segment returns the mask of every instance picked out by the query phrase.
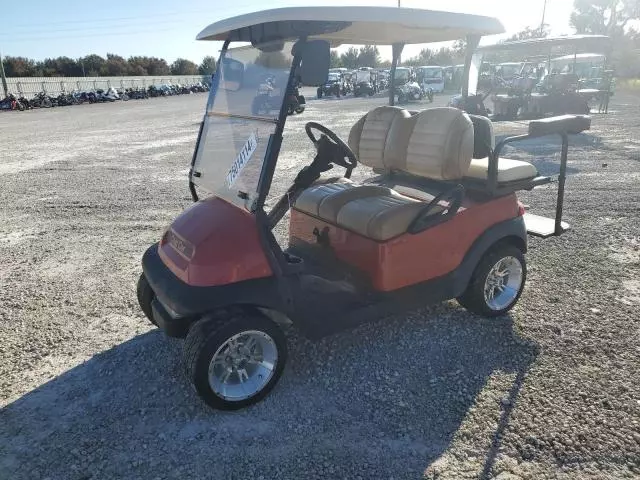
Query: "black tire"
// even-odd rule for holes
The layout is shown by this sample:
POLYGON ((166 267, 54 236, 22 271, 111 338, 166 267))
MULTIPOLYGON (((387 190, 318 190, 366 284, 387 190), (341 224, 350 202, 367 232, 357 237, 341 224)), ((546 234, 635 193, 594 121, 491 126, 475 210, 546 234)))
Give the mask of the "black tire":
POLYGON ((139 305, 145 315, 151 323, 157 326, 157 324, 153 317, 152 308, 151 304, 155 298, 155 294, 151 288, 143 272, 139 278, 137 285, 137 297, 139 305))
POLYGON ((287 115, 291 116, 292 115, 294 114, 296 110, 294 105, 295 104, 291 103, 287 106, 287 115))
POLYGON ((523 290, 526 280, 526 263, 524 255, 520 249, 510 244, 498 244, 488 251, 477 265, 467 288, 463 294, 457 298, 458 302, 469 311, 478 315, 491 318, 503 315, 511 309, 517 302, 523 290), (522 270, 522 275, 520 285, 516 295, 505 307, 497 310, 488 305, 484 295, 484 289, 487 278, 493 267, 502 259, 508 257, 513 257, 519 262, 522 270))
POLYGON ((322 98, 323 94, 322 89, 318 88, 317 91, 317 97, 318 99, 322 98))
POLYGON ((252 114, 255 115, 260 115, 262 111, 263 112, 268 113, 267 104, 266 100, 261 96, 256 96, 252 102, 252 114))
POLYGON ((286 338, 282 330, 270 319, 256 310, 246 309, 240 309, 211 317, 205 317, 194 324, 190 329, 186 338, 184 350, 184 361, 187 376, 194 386, 197 393, 211 408, 223 410, 237 410, 259 402, 272 390, 282 374, 287 358, 287 347, 286 338), (209 382, 209 365, 216 352, 225 342, 235 335, 250 330, 262 332, 268 335, 275 342, 277 354, 277 360, 271 377, 263 387, 251 397, 240 400, 228 400, 214 392, 209 382))

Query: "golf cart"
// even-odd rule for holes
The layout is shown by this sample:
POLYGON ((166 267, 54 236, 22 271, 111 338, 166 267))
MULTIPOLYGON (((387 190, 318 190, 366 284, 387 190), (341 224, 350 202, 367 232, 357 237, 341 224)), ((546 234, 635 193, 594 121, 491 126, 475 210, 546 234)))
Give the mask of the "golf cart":
POLYGON ((355 97, 364 96, 372 96, 375 94, 375 90, 374 85, 372 81, 372 77, 373 73, 372 69, 368 67, 360 67, 355 73, 355 79, 354 84, 353 93, 355 97))
POLYGON ((259 401, 273 388, 283 371, 288 351, 283 329, 292 324, 313 339, 368 321, 454 298, 471 312, 488 317, 502 316, 517 303, 526 281, 527 232, 545 237, 564 233, 569 227, 562 219, 562 201, 569 135, 589 128, 589 118, 569 116, 531 123, 528 135, 508 138, 495 145, 490 120, 445 107, 413 112, 394 106, 394 71, 404 44, 466 40, 465 80, 469 78, 472 54, 482 35, 502 33, 500 21, 489 17, 403 8, 371 7, 297 7, 263 11, 227 19, 208 26, 197 39, 224 42, 191 165, 188 184, 195 203, 176 218, 157 242, 144 253, 137 297, 144 313, 169 336, 185 338, 185 369, 198 394, 213 408, 238 409, 259 401), (328 75, 330 48, 344 44, 393 45, 389 103, 362 113, 344 140, 324 124, 309 121, 304 129, 316 152, 292 178, 292 161, 279 161, 287 115, 284 102, 277 114, 253 115, 249 109, 255 88, 245 72, 258 67, 269 70, 264 55, 278 55, 278 69, 285 60, 289 65, 289 84, 299 77, 304 85, 323 85, 328 75), (515 192, 550 183, 529 163, 500 157, 505 144, 541 135, 561 135, 563 144, 556 218, 546 218, 526 213, 515 192), (288 246, 281 248, 272 231, 289 213, 288 246), (354 169, 368 173, 372 176, 360 183, 351 180, 354 169), (323 175, 334 167, 335 177, 323 175), (232 41, 243 45, 230 49, 232 41))
POLYGON ((573 35, 506 42, 478 48, 473 64, 480 65, 484 56, 499 53, 514 53, 520 56, 526 56, 534 53, 546 56, 546 67, 527 68, 531 64, 523 63, 504 63, 497 66, 497 72, 504 71, 513 73, 514 69, 519 69, 519 73, 504 81, 507 74, 498 75, 491 89, 485 92, 485 99, 491 92, 494 120, 514 120, 520 118, 539 118, 552 115, 573 114, 590 114, 589 101, 610 94, 608 86, 605 90, 580 87, 579 77, 575 73, 580 51, 598 51, 604 53, 610 51, 611 45, 609 37, 601 35, 573 35), (571 51, 572 69, 562 72, 553 68, 552 55, 554 50, 564 52, 571 51))
POLYGON ((317 98, 321 98, 324 96, 334 96, 339 98, 344 93, 343 80, 342 74, 338 72, 329 72, 327 79, 322 85, 317 88, 317 98))
MULTIPOLYGON (((393 76, 395 86, 390 90, 394 92, 398 104, 405 104, 411 101, 420 101, 426 96, 425 92, 415 80, 415 75, 411 68, 405 67, 396 67, 393 76)), ((432 101, 433 95, 431 91, 431 96, 429 96, 429 101, 432 101)))
POLYGON ((430 91, 434 93, 443 93, 445 86, 445 75, 444 68, 440 66, 421 66, 416 69, 417 71, 416 75, 417 81, 425 92, 430 91))

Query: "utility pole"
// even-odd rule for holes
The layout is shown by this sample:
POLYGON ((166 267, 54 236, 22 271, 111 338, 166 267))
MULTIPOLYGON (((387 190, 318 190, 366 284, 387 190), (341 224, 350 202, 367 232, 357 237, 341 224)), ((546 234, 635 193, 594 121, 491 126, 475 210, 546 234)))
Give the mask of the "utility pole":
POLYGON ((540 35, 542 36, 544 31, 545 19, 546 12, 547 0, 544 0, 543 7, 542 18, 540 28, 540 35))
POLYGON ((2 80, 2 84, 4 93, 4 97, 8 97, 8 88, 4 69, 3 62, 2 54, 0 51, 0 76, 2 80))

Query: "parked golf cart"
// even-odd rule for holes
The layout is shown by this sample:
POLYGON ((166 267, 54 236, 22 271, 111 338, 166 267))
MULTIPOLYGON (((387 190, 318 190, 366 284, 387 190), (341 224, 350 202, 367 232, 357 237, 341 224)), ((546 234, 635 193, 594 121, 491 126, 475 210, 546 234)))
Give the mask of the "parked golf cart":
MULTIPOLYGON (((411 101, 420 101, 426 96, 425 92, 415 80, 415 76, 411 68, 404 67, 396 67, 394 77, 394 88, 392 89, 399 105, 405 104, 411 101)), ((432 92, 428 100, 432 101, 433 97, 432 92)))
POLYGON ((335 72, 329 72, 328 74, 327 81, 322 85, 317 88, 317 98, 321 98, 324 96, 334 96, 339 98, 343 93, 343 81, 342 74, 335 72))
POLYGON ((526 281, 527 232, 544 237, 563 234, 569 227, 561 218, 569 134, 589 128, 590 118, 570 116, 531 123, 528 135, 507 138, 495 145, 490 120, 445 107, 410 112, 394 105, 394 74, 403 45, 466 39, 465 82, 468 86, 472 54, 482 35, 503 33, 501 22, 489 17, 414 9, 378 7, 299 7, 263 11, 227 19, 208 26, 197 39, 224 42, 193 157, 188 184, 195 203, 176 218, 159 240, 144 253, 137 297, 145 314, 169 336, 185 337, 185 362, 187 374, 199 395, 213 408, 238 409, 261 400, 274 386, 283 372, 288 348, 283 330, 292 324, 314 339, 371 320, 453 298, 473 313, 488 317, 502 316, 517 303, 526 281), (243 77, 264 52, 277 52, 280 61, 290 65, 289 84, 299 75, 304 85, 324 85, 328 74, 330 48, 344 44, 394 45, 388 105, 376 106, 355 122, 344 141, 327 126, 309 121, 304 128, 316 154, 303 164, 290 185, 271 198, 295 163, 279 158, 287 116, 284 100, 278 113, 253 114, 250 107, 255 87, 243 77), (526 213, 515 192, 552 182, 529 163, 500 157, 504 145, 542 135, 560 135, 563 141, 556 217, 547 218, 526 213), (290 211, 288 245, 283 250, 272 231, 290 211), (376 173, 360 184, 350 180, 352 171, 369 167, 376 173), (231 50, 231 41, 251 44, 231 50), (337 177, 321 176, 333 167, 337 177))
POLYGON ((510 80, 502 83, 494 81, 491 91, 485 91, 485 97, 490 92, 493 105, 494 120, 508 120, 538 118, 555 115, 570 114, 588 114, 590 110, 589 101, 610 95, 610 88, 597 89, 591 88, 581 88, 579 78, 575 73, 579 52, 600 52, 606 56, 612 46, 609 37, 601 35, 574 35, 508 42, 480 47, 473 62, 477 69, 485 55, 496 53, 510 53, 521 56, 536 54, 543 54, 546 60, 540 68, 545 71, 542 76, 538 68, 528 68, 526 62, 500 64, 496 68, 496 81, 505 77, 498 74, 499 69, 508 66, 511 70, 519 68, 519 74, 510 76, 510 80), (553 68, 552 57, 554 50, 572 51, 573 62, 571 71, 561 72, 553 68))
POLYGON ((372 80, 372 69, 367 67, 362 67, 355 72, 355 77, 354 82, 353 93, 355 97, 365 96, 373 96, 376 92, 372 80))

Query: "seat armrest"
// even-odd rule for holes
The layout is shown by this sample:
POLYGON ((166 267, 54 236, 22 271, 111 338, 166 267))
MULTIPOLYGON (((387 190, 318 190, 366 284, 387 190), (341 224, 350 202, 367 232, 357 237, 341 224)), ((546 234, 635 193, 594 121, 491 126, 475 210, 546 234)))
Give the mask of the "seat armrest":
POLYGON ((537 137, 554 134, 576 134, 590 129, 591 123, 591 117, 587 115, 564 115, 538 120, 534 120, 529 123, 529 136, 533 137, 537 137))

